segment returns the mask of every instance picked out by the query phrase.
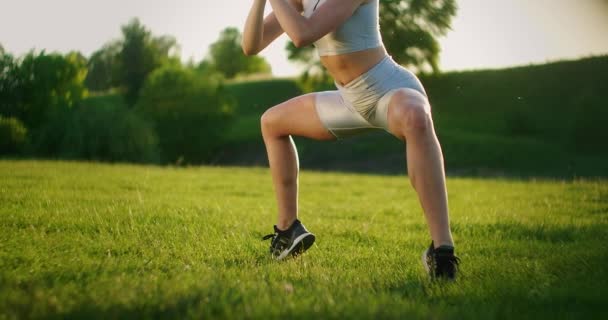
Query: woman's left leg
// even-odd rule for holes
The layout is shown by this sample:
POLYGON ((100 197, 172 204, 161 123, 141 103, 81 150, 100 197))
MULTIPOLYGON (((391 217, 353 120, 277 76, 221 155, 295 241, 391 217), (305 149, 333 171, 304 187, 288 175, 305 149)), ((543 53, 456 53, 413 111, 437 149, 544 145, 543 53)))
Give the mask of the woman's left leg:
POLYGON ((443 245, 454 246, 449 224, 448 204, 443 157, 440 145, 435 133, 431 113, 430 103, 424 95, 413 89, 402 88, 395 91, 391 97, 388 106, 388 128, 391 133, 401 140, 406 141, 407 167, 411 183, 416 191, 427 221, 435 247, 443 245))
POLYGON ((291 135, 300 136, 318 140, 331 140, 335 138, 323 125, 315 108, 317 93, 311 93, 293 98, 267 110, 261 117, 261 126, 263 139, 265 143, 277 201, 278 211, 277 227, 281 230, 286 230, 298 217, 298 180, 299 164, 297 150, 291 135))

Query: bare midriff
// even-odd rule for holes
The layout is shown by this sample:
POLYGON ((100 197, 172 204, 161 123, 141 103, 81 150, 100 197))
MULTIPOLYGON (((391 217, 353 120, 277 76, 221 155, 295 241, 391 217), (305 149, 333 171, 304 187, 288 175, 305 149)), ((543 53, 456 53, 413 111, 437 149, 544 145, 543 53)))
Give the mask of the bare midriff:
POLYGON ((369 70, 383 59, 387 54, 387 53, 383 45, 379 47, 345 54, 325 56, 320 57, 321 62, 331 76, 335 79, 338 84, 343 85, 350 82, 369 70))

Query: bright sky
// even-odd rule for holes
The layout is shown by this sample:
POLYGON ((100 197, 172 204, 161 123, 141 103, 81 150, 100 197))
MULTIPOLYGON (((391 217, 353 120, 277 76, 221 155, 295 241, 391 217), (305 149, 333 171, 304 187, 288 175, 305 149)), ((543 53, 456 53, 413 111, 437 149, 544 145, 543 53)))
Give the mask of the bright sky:
MULTIPOLYGON (((236 26, 241 30, 252 0, 106 0, 102 1, 82 0, 0 0, 0 43, 7 51, 20 55, 33 48, 64 52, 77 49, 87 56, 108 41, 120 37, 120 26, 126 24, 131 17, 137 17, 156 35, 174 35, 181 47, 181 53, 184 60, 192 58, 197 62, 204 57, 210 44, 216 40, 221 30, 228 26, 236 26)), ((457 0, 460 8, 452 30, 441 42, 443 49, 441 56, 442 70, 455 70, 509 66, 608 53, 608 0, 457 0)), ((285 50, 286 36, 282 36, 261 54, 271 63, 275 76, 286 76, 298 74, 298 68, 287 60, 285 50)))

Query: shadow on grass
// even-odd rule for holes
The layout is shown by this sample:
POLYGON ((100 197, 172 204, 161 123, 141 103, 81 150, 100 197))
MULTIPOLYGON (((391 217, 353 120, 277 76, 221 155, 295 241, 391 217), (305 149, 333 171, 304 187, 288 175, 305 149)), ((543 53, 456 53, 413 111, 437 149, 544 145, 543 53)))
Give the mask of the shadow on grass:
POLYGON ((452 229, 454 233, 465 239, 474 237, 486 239, 490 241, 512 240, 531 241, 530 244, 537 242, 564 243, 601 238, 608 238, 608 225, 604 224, 588 225, 577 226, 569 225, 561 226, 557 225, 541 224, 527 225, 515 222, 503 222, 492 224, 469 224, 465 225, 457 223, 452 223, 452 229))

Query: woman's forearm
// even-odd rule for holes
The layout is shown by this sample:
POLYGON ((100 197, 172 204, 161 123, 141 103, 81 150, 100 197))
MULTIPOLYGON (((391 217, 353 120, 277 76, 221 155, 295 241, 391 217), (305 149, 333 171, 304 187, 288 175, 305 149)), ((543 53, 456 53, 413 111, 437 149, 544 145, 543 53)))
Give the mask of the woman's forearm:
POLYGON ((268 0, 272 7, 273 11, 281 26, 297 47, 307 45, 310 37, 308 36, 310 29, 308 25, 308 19, 304 18, 287 0, 268 0))
POLYGON ((264 29, 263 17, 266 1, 267 0, 252 0, 254 1, 248 15, 244 28, 241 44, 244 53, 248 55, 257 53, 262 42, 264 29))

